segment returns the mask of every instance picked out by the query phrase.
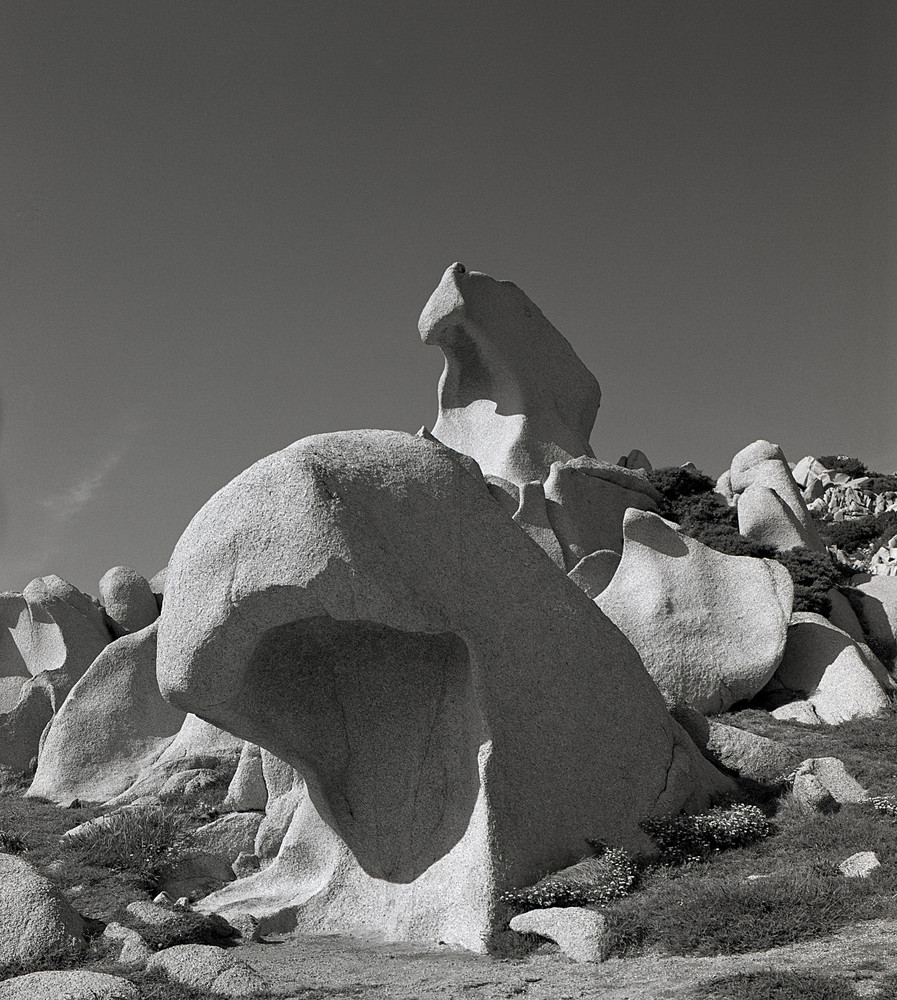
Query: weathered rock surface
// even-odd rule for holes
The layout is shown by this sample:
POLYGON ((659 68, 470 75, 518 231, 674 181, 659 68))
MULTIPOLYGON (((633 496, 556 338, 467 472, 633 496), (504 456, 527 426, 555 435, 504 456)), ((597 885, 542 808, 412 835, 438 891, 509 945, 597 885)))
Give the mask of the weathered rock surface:
POLYGON ((268 791, 266 786, 262 762, 262 749, 252 743, 244 742, 237 767, 221 807, 222 812, 264 811, 268 800, 268 791))
POLYGON ((0 854, 0 970, 13 971, 55 958, 65 961, 81 953, 85 944, 85 930, 83 921, 58 889, 29 863, 12 855, 0 854))
POLYGON ((877 868, 881 867, 881 863, 876 853, 872 851, 856 852, 839 864, 838 868, 844 876, 866 878, 870 876, 877 868))
POLYGON ((798 793, 799 784, 804 777, 811 776, 818 780, 838 805, 868 801, 869 796, 865 788, 850 775, 842 761, 836 757, 809 758, 800 764, 795 773, 794 782, 795 794, 798 793))
POLYGON ((715 713, 757 693, 769 680, 781 659, 793 598, 793 587, 786 569, 774 561, 726 555, 678 532, 673 524, 654 514, 629 510, 624 521, 624 548, 621 563, 609 585, 594 601, 631 641, 669 704, 687 704, 702 712, 715 713))
POLYGON ((101 973, 78 970, 64 970, 38 972, 16 977, 0 983, 0 1000, 139 1000, 140 993, 137 986, 122 977, 101 973))
POLYGON ((583 456, 593 457, 589 438, 600 401, 599 385, 569 344, 517 286, 455 264, 449 267, 422 312, 419 323, 422 342, 442 348, 446 365, 439 386, 439 414, 432 434, 449 447, 475 458, 484 473, 497 475, 515 484, 546 480, 551 464, 583 456))
POLYGON ((511 929, 519 933, 537 934, 556 943, 565 955, 577 962, 601 962, 608 956, 611 936, 607 933, 605 916, 597 910, 581 907, 549 907, 525 912, 514 917, 510 922, 511 929))
POLYGON ((893 671, 897 665, 897 576, 860 574, 852 578, 850 596, 851 602, 859 618, 865 633, 883 658, 886 667, 893 671))
POLYGON ((735 454, 730 469, 729 484, 736 499, 739 528, 741 534, 763 544, 771 545, 782 551, 801 545, 821 552, 824 548, 799 488, 779 446, 764 440, 758 440, 735 454))
POLYGON ((774 699, 780 705, 772 710, 774 717, 816 724, 822 723, 835 724, 857 718, 874 717, 888 707, 891 682, 884 668, 867 649, 863 649, 849 636, 820 615, 800 612, 793 616, 782 661, 764 692, 765 697, 774 699))
POLYGON ((210 806, 217 807, 226 796, 228 786, 236 770, 243 744, 242 740, 193 715, 187 714, 180 728, 158 757, 142 769, 136 780, 123 791, 107 801, 107 805, 113 807, 131 803, 144 797, 164 798, 168 796, 196 801, 203 800, 210 806))
POLYGON ((171 743, 184 723, 185 714, 163 699, 159 691, 155 673, 157 624, 153 623, 145 629, 118 639, 106 647, 73 688, 50 725, 29 794, 62 803, 77 799, 96 802, 105 801, 128 789, 171 743))
POLYGON ((161 971, 171 981, 193 989, 206 991, 213 996, 236 997, 248 997, 271 990, 270 985, 250 966, 236 959, 224 949, 208 945, 186 944, 168 948, 153 955, 147 964, 147 971, 161 971))
POLYGON ((504 513, 475 469, 432 440, 394 432, 368 431, 310 437, 256 464, 217 494, 193 520, 170 559, 157 667, 161 686, 173 702, 272 752, 305 776, 308 792, 274 865, 215 896, 252 912, 266 908, 284 922, 322 932, 376 930, 395 939, 433 937, 480 949, 496 927, 498 894, 577 859, 585 835, 624 845, 642 844, 641 818, 706 802, 708 791, 726 784, 672 719, 629 643, 603 614, 504 513))
POLYGON ((155 621, 159 613, 159 607, 149 582, 132 568, 124 566, 117 566, 108 570, 99 582, 100 597, 114 635, 118 636, 139 631, 147 627, 155 621))
POLYGON ((135 968, 143 968, 153 952, 141 935, 135 930, 116 922, 111 922, 106 925, 102 935, 103 940, 108 943, 111 952, 117 963, 135 968))
POLYGON ((240 853, 253 853, 257 833, 264 816, 263 812, 235 812, 226 814, 198 828, 194 834, 194 842, 198 848, 209 853, 219 855, 229 863, 235 860, 240 853))
POLYGON ((621 457, 618 464, 623 467, 636 470, 651 471, 653 467, 644 452, 638 449, 634 449, 626 456, 621 457))
POLYGON ((786 776, 793 771, 799 762, 799 756, 779 742, 727 724, 716 721, 684 706, 673 708, 672 714, 688 733, 705 756, 720 768, 741 778, 768 784, 782 783, 786 776))

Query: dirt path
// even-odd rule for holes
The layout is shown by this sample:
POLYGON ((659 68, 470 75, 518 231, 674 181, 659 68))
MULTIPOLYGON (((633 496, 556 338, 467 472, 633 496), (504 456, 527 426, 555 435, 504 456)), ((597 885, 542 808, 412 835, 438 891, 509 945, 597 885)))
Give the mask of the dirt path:
POLYGON ((712 958, 689 958, 648 956, 636 959, 613 959, 601 965, 575 964, 559 954, 537 954, 524 959, 499 960, 438 946, 387 945, 335 937, 299 937, 238 947, 234 952, 266 977, 278 995, 311 1000, 334 996, 370 1000, 420 1000, 454 997, 487 1000, 520 997, 529 1000, 558 1000, 599 997, 603 1000, 685 1000, 698 983, 739 972, 775 969, 843 975, 853 982, 859 996, 882 996, 875 984, 889 973, 897 973, 897 921, 874 921, 849 928, 832 937, 749 955, 712 958))

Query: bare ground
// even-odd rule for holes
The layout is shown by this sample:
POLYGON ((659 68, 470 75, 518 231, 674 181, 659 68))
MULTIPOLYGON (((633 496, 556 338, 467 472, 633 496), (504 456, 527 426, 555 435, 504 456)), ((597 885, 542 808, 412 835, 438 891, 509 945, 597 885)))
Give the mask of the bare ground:
POLYGON ((603 1000, 686 1000, 699 984, 739 972, 778 970, 809 972, 847 978, 860 995, 893 999, 892 987, 883 982, 897 971, 897 919, 856 924, 833 936, 758 953, 710 958, 650 956, 610 960, 602 964, 576 964, 558 953, 541 952, 521 959, 497 959, 437 945, 402 945, 365 942, 334 936, 321 937, 299 936, 240 946, 232 953, 252 965, 269 981, 276 995, 304 1000, 322 1000, 327 997, 363 998, 367 1000, 419 1000, 454 997, 488 1000, 521 997, 530 1000, 558 1000, 599 997, 603 1000))

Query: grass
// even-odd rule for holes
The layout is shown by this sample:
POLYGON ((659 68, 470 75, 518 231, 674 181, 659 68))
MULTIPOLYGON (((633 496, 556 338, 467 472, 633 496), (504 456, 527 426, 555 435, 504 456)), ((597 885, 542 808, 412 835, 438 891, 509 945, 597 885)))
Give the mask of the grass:
MULTIPOLYGON (((769 970, 725 976, 703 983, 689 994, 688 1000, 857 1000, 858 993, 852 984, 856 981, 843 977, 835 977, 806 972, 769 970)), ((883 1000, 894 1000, 897 996, 897 977, 889 976, 875 981, 876 992, 870 995, 883 1000)))
POLYGON ((82 864, 96 858, 105 867, 117 872, 138 887, 150 890, 156 888, 167 870, 184 855, 189 843, 190 827, 186 816, 181 811, 161 804, 157 806, 129 808, 103 818, 103 822, 92 824, 83 830, 64 839, 62 845, 64 852, 76 857, 82 864))
MULTIPOLYGON (((857 921, 897 916, 897 816, 876 810, 872 804, 850 804, 831 814, 809 812, 789 794, 770 804, 773 836, 687 864, 658 866, 643 873, 640 891, 605 907, 613 940, 612 954, 625 957, 655 950, 671 954, 716 955, 756 951, 824 935, 857 921), (837 873, 837 865, 853 853, 874 850, 883 864, 867 879, 848 879, 837 873)), ((783 743, 805 756, 837 756, 846 762, 849 771, 877 795, 897 794, 897 714, 820 729, 776 720, 761 711, 741 711, 724 720, 783 743)))

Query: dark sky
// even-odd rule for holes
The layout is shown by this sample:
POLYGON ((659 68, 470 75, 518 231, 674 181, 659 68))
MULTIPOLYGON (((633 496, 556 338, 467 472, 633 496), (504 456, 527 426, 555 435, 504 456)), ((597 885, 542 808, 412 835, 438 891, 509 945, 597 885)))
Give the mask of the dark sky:
POLYGON ((610 461, 639 446, 657 467, 691 461, 716 477, 738 449, 761 436, 779 442, 792 462, 807 454, 853 454, 883 472, 896 469, 897 5, 890 1, 756 0, 563 2, 207 2, 5 0, 0 16, 2 328, 0 375, 0 589, 21 590, 32 577, 54 571, 92 594, 107 567, 128 563, 149 577, 163 566, 188 520, 210 495, 252 462, 306 434, 357 427, 406 429, 433 423, 441 355, 417 341, 416 318, 445 267, 455 260, 522 286, 601 381, 603 398, 592 442, 598 457, 610 461))

